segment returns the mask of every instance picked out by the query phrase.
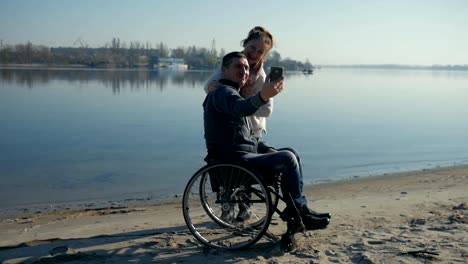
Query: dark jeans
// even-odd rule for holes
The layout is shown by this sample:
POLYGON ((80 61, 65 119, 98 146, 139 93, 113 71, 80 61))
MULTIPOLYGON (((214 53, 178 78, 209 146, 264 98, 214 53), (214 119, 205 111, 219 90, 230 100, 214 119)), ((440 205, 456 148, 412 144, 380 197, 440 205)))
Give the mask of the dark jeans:
POLYGON ((249 153, 242 156, 242 160, 246 162, 251 166, 257 170, 265 177, 271 176, 272 177, 277 174, 281 173, 281 190, 285 199, 286 204, 289 208, 294 205, 298 207, 307 206, 307 199, 302 195, 303 187, 303 181, 302 170, 299 157, 296 151, 291 148, 285 148, 283 149, 277 149, 277 152, 259 154, 253 153, 249 153))

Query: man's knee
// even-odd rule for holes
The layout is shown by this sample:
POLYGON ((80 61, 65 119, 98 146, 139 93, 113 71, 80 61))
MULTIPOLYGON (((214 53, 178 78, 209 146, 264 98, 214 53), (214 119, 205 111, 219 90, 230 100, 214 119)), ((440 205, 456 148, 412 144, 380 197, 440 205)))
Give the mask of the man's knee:
POLYGON ((289 150, 282 150, 277 153, 281 153, 283 161, 295 167, 296 166, 298 166, 298 162, 297 157, 295 153, 289 150))
POLYGON ((285 148, 281 148, 277 150, 280 151, 288 151, 294 154, 294 155, 299 162, 300 158, 300 157, 296 149, 295 149, 291 147, 287 147, 285 148))

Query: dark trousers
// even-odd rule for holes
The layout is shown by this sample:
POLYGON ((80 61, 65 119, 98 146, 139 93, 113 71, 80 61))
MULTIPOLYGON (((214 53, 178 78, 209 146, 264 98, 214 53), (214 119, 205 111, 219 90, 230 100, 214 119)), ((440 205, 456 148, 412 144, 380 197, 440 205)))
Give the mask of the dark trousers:
POLYGON ((260 172, 265 177, 271 176, 272 177, 277 174, 281 173, 281 190, 285 199, 286 205, 289 207, 294 206, 298 207, 307 206, 307 199, 302 195, 303 187, 303 181, 302 170, 299 156, 295 150, 291 148, 285 148, 283 149, 277 149, 277 152, 259 154, 253 153, 249 153, 242 156, 242 160, 260 172))

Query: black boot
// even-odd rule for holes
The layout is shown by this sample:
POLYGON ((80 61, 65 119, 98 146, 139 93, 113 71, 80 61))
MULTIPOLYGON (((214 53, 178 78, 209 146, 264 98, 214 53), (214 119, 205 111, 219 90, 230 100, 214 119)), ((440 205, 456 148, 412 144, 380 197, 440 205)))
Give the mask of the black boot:
POLYGON ((302 221, 300 214, 300 212, 295 208, 290 209, 288 206, 287 208, 283 209, 285 210, 281 213, 280 217, 283 221, 287 222, 287 224, 288 232, 295 233, 302 232, 306 229, 302 221))
POLYGON ((331 214, 327 212, 328 213, 320 213, 313 210, 307 207, 303 207, 303 213, 306 214, 311 215, 315 217, 323 218, 327 218, 331 219, 331 214))
POLYGON ((280 249, 285 252, 290 252, 296 249, 296 241, 294 235, 299 232, 303 232, 305 231, 305 227, 302 221, 298 212, 294 208, 294 210, 288 211, 284 210, 288 213, 286 214, 282 214, 281 216, 287 223, 287 229, 286 233, 282 235, 280 242, 280 249), (291 211, 295 211, 296 213, 291 212, 291 211))
POLYGON ((290 252, 296 249, 296 241, 294 235, 287 232, 286 233, 282 235, 280 242, 280 249, 284 252, 290 252))
POLYGON ((302 206, 299 210, 300 216, 304 225, 307 230, 314 230, 323 229, 327 227, 330 221, 330 218, 324 217, 318 217, 311 213, 311 210, 305 206, 302 206))
MULTIPOLYGON (((305 206, 302 206, 299 210, 301 214, 305 215, 309 215, 320 218, 327 218, 331 219, 331 214, 329 213, 320 213, 316 212, 309 208, 305 206)), ((289 209, 289 207, 283 211, 282 215, 288 215, 290 214, 289 209)), ((281 216, 282 220, 285 221, 287 220, 281 216)))

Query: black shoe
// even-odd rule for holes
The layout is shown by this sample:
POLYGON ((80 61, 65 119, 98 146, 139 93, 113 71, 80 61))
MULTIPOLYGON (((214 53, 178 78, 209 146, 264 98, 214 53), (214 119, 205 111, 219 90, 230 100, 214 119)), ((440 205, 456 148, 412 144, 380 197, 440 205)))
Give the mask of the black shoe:
MULTIPOLYGON (((301 206, 299 210, 299 213, 305 215, 311 215, 315 217, 322 218, 327 218, 331 219, 331 214, 329 213, 319 213, 305 206, 301 206)), ((283 212, 281 217, 283 221, 286 221, 288 219, 284 217, 287 216, 291 214, 291 211, 287 207, 283 212)))
POLYGON ((306 228, 303 223, 299 213, 295 208, 291 210, 288 206, 281 214, 280 216, 283 221, 287 222, 287 233, 294 234, 296 233, 305 231, 306 228))
POLYGON ((232 223, 234 219, 234 208, 235 204, 233 203, 223 203, 221 208, 222 214, 220 218, 220 219, 226 223, 232 223))
MULTIPOLYGON (((306 205, 301 205, 303 206, 297 206, 297 210, 294 210, 299 213, 299 217, 304 225, 306 230, 315 230, 322 229, 327 227, 330 221, 330 218, 326 217, 319 217, 314 214, 315 212, 307 207, 306 205)), ((288 209, 287 207, 283 213, 285 215, 295 215, 291 213, 294 211, 288 209)))
POLYGON ((290 218, 299 218, 299 213, 296 209, 292 210, 290 210, 290 207, 286 207, 280 215, 280 217, 283 221, 287 222, 290 218), (297 217, 294 217, 295 216, 297 217))
POLYGON ((300 218, 298 214, 294 217, 289 216, 289 218, 287 221, 287 229, 286 233, 282 235, 280 242, 280 249, 284 252, 290 252, 296 249, 296 240, 294 236, 295 234, 296 233, 305 231, 305 227, 300 218))
POLYGON ((250 204, 246 203, 238 203, 239 207, 239 211, 237 217, 236 216, 236 221, 240 222, 244 222, 250 219, 252 214, 250 208, 250 204))
POLYGON ((292 234, 298 233, 300 232, 304 232, 306 229, 305 225, 299 217, 295 218, 291 218, 287 220, 287 233, 292 234))
POLYGON ((327 227, 330 221, 330 219, 325 217, 322 218, 313 216, 314 215, 301 215, 302 219, 302 221, 307 231, 308 230, 314 230, 323 229, 327 227))
POLYGON ((296 241, 294 235, 287 232, 288 233, 283 234, 280 241, 280 249, 284 252, 290 252, 296 249, 296 241))
POLYGON ((323 218, 327 218, 331 219, 331 214, 329 213, 319 213, 305 206, 301 208, 301 213, 308 215, 311 215, 315 217, 323 218))
POLYGON ((304 230, 314 230, 323 229, 327 227, 330 221, 330 219, 326 217, 318 217, 314 216, 306 206, 300 206, 297 211, 295 207, 291 209, 288 207, 282 212, 281 217, 283 221, 287 221, 288 225, 288 231, 295 233, 304 231, 304 230))

